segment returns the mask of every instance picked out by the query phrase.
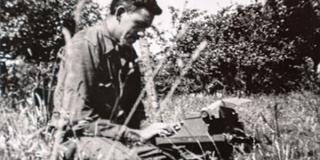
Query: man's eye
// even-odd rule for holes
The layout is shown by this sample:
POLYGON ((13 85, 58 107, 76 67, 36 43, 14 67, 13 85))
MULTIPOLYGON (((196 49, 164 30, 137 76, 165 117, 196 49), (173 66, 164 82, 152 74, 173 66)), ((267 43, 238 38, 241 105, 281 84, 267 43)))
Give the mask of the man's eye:
POLYGON ((142 22, 136 22, 136 26, 139 28, 146 28, 147 26, 147 24, 142 22))

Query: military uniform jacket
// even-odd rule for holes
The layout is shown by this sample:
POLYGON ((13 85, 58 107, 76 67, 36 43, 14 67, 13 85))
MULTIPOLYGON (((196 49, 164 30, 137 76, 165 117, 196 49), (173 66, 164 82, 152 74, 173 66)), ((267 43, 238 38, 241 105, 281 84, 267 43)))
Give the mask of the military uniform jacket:
MULTIPOLYGON (((141 89, 141 75, 137 61, 137 56, 133 48, 128 46, 119 46, 111 38, 104 22, 104 23, 95 26, 79 32, 73 37, 66 47, 60 65, 57 85, 55 91, 54 98, 55 112, 60 113, 65 113, 71 116, 72 123, 75 124, 82 120, 86 120, 93 124, 99 121, 105 122, 100 126, 95 125, 91 130, 98 131, 108 137, 114 137, 119 130, 120 125, 124 122, 131 109, 139 96, 141 89)), ((140 103, 131 120, 127 126, 131 128, 139 128, 141 120, 145 119, 145 112, 142 103, 140 103)))

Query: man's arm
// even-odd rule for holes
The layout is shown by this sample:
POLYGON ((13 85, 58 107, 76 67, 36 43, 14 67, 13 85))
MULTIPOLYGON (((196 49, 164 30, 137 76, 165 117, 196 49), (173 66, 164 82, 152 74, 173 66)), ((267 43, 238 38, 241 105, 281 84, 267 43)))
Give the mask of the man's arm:
MULTIPOLYGON (((63 88, 62 93, 60 93, 60 98, 54 100, 62 101, 55 104, 61 104, 59 112, 64 113, 69 116, 73 128, 80 131, 83 130, 83 134, 87 134, 112 138, 114 138, 118 136, 121 126, 110 122, 109 120, 105 120, 99 119, 98 113, 95 109, 97 104, 94 103, 94 87, 97 86, 97 68, 100 62, 98 58, 97 59, 98 54, 96 49, 87 40, 75 39, 71 43, 66 50, 65 56, 63 60, 63 66, 59 72, 65 72, 65 74, 61 74, 63 78, 59 78, 62 84, 63 88)), ((102 105, 97 107, 103 107, 102 105)), ((128 135, 127 133, 122 135, 128 135)), ((126 129, 127 132, 129 129, 126 129)))
POLYGON ((65 112, 69 114, 74 129, 83 132, 85 135, 106 137, 114 139, 119 138, 125 141, 146 141, 158 134, 166 134, 171 133, 170 125, 161 123, 154 124, 142 130, 131 129, 127 127, 113 123, 108 120, 100 119, 95 110, 96 106, 92 105, 95 96, 93 90, 97 82, 96 72, 99 62, 96 56, 98 51, 85 40, 72 42, 67 51, 64 61, 65 64, 63 68, 64 72, 66 72, 64 80, 62 102, 61 101, 62 108, 61 112, 65 112))

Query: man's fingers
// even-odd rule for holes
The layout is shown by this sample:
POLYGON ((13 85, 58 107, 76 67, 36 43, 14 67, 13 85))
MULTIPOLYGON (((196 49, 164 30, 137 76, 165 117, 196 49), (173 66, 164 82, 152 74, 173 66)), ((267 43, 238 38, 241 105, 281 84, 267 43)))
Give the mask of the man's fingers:
POLYGON ((176 134, 181 128, 183 124, 183 122, 180 122, 173 124, 170 126, 174 133, 176 134))
POLYGON ((178 122, 180 123, 171 124, 166 127, 160 132, 163 132, 158 135, 162 136, 171 136, 175 134, 177 134, 177 133, 181 128, 183 124, 183 122, 178 122))
POLYGON ((167 130, 162 130, 157 134, 161 137, 166 137, 172 135, 172 132, 170 132, 167 130))
POLYGON ((178 122, 178 123, 174 125, 175 130, 177 130, 177 131, 181 129, 184 124, 184 122, 180 121, 182 122, 178 122))
POLYGON ((148 127, 142 132, 144 137, 151 138, 155 136, 161 136, 166 137, 171 136, 177 133, 181 128, 181 126, 184 124, 181 122, 172 124, 166 123, 155 123, 148 127))

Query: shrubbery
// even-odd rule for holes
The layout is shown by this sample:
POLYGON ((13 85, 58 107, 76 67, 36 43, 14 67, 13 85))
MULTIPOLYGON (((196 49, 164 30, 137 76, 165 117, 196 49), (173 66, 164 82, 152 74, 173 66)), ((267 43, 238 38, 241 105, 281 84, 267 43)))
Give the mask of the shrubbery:
MULTIPOLYGON (((62 27, 66 27, 73 33, 82 28, 96 23, 101 18, 99 5, 92 2, 83 4, 80 16, 81 18, 78 25, 73 17, 78 17, 75 16, 78 0, 63 1, 61 0, 48 1, 20 0, 0 0, 0 51, 8 52, 13 52, 24 55, 30 59, 38 61, 49 61, 55 58, 58 51, 64 44, 62 32, 62 27)), ((83 0, 83 2, 88 2, 90 1, 83 0)))
POLYGON ((102 16, 100 12, 101 10, 100 6, 96 3, 86 0, 79 1, 77 0, 64 1, 58 0, 54 1, 14 0, 2 0, 0 3, 0 53, 1 51, 0 61, 6 61, 9 69, 8 73, 4 77, 7 81, 6 91, 10 98, 21 100, 31 96, 35 89, 41 89, 45 92, 54 90, 56 73, 59 59, 59 54, 65 42, 62 32, 63 27, 68 29, 71 35, 80 30, 96 23, 100 20, 102 16), (4 54, 12 54, 23 59, 24 63, 10 65, 9 60, 1 59, 4 54))
MULTIPOLYGON (((185 64, 190 58, 192 52, 202 40, 207 39, 210 44, 185 77, 178 91, 186 93, 195 92, 213 91, 217 88, 223 88, 229 92, 242 91, 248 93, 275 93, 286 92, 294 90, 310 88, 314 89, 316 78, 316 67, 319 62, 318 52, 320 48, 319 33, 320 25, 318 10, 319 12, 319 3, 312 0, 304 1, 270 0, 264 5, 258 3, 247 6, 237 6, 234 8, 227 8, 216 15, 207 15, 195 10, 188 10, 184 11, 184 16, 177 21, 184 24, 188 24, 189 28, 184 36, 176 42, 176 46, 170 53, 165 71, 161 72, 157 79, 158 88, 162 88, 163 92, 173 80, 171 77, 179 75, 179 64, 185 64)), ((178 13, 177 9, 174 14, 178 13)))
MULTIPOLYGON (((156 65, 159 61, 159 57, 166 58, 166 64, 155 79, 155 83, 159 92, 164 93, 169 90, 170 86, 180 74, 181 70, 190 59, 192 52, 202 40, 209 40, 209 45, 193 65, 191 69, 185 76, 177 92, 182 93, 207 92, 211 93, 221 88, 230 93, 241 91, 247 93, 277 93, 300 89, 313 89, 317 86, 316 68, 320 60, 320 21, 319 2, 312 0, 301 1, 297 0, 268 0, 265 5, 257 3, 247 6, 235 6, 227 8, 214 15, 192 9, 188 9, 183 12, 182 17, 179 16, 180 11, 171 7, 173 29, 182 30, 184 25, 190 26, 182 36, 167 39, 160 36, 167 32, 160 29, 153 34, 147 36, 159 37, 159 43, 165 51, 152 55, 156 65)), ((16 0, 14 1, 1 1, 0 13, 0 37, 1 51, 10 52, 16 52, 36 61, 51 61, 56 58, 58 49, 64 44, 61 30, 64 25, 73 33, 78 29, 91 25, 101 19, 100 8, 96 3, 86 3, 80 14, 80 23, 75 25, 74 16, 77 0, 67 1, 45 1, 41 2, 16 0)))

